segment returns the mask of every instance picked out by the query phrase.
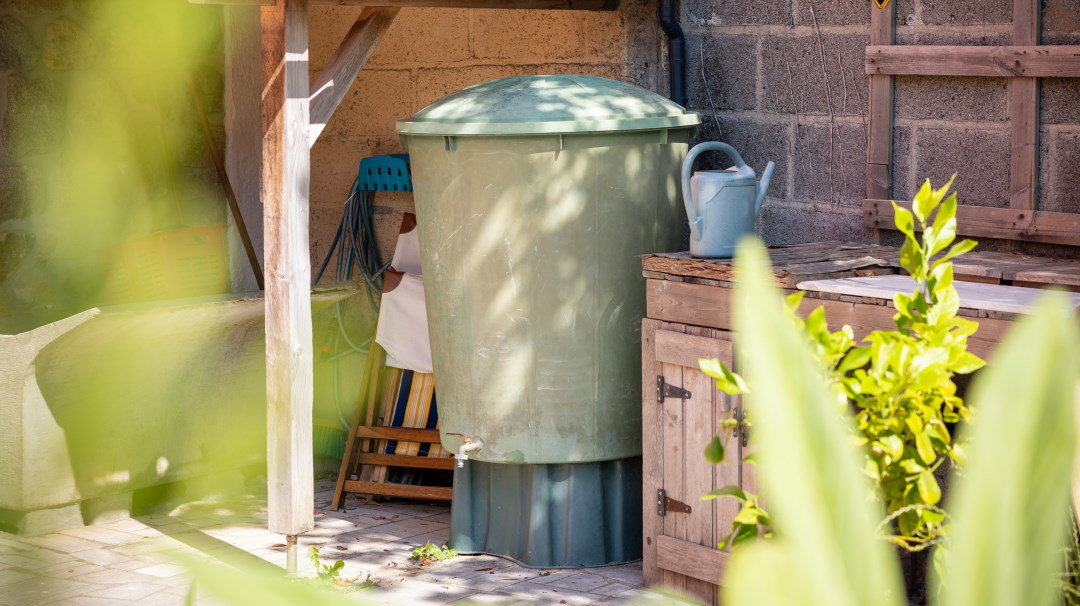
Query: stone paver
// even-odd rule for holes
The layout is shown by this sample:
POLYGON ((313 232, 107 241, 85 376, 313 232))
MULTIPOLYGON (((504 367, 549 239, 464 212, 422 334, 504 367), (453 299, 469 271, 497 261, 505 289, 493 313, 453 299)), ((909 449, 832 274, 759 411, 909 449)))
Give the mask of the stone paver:
MULTIPOLYGON (((191 579, 176 557, 200 560, 246 561, 284 567, 286 556, 284 537, 266 531, 265 499, 251 497, 223 502, 201 502, 184 505, 168 513, 121 520, 28 539, 0 533, 0 606, 182 606, 191 589, 191 579)), ((300 538, 299 575, 316 575, 307 556, 308 546, 316 546, 325 563, 344 561, 340 578, 350 583, 374 580, 378 587, 342 594, 343 603, 390 605, 520 606, 531 604, 582 606, 617 606, 631 603, 658 606, 670 601, 641 588, 641 563, 586 569, 544 571, 525 568, 494 555, 460 556, 421 567, 410 559, 412 549, 427 542, 443 545, 449 538, 449 506, 400 500, 378 504, 349 500, 346 512, 327 510, 334 482, 317 482, 315 529, 300 538)), ((199 589, 192 595, 199 606, 219 606, 223 603, 199 589)))

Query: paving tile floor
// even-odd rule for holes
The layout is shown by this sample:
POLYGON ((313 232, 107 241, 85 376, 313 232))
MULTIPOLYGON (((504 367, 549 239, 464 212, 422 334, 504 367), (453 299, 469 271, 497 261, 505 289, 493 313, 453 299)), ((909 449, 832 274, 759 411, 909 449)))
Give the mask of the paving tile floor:
MULTIPOLYGON (((266 531, 265 498, 246 497, 186 504, 168 513, 121 520, 27 539, 0 532, 0 606, 40 606, 58 604, 77 606, 179 606, 190 596, 193 604, 218 605, 220 601, 192 586, 191 577, 175 559, 239 559, 285 567, 286 551, 282 536, 266 531)), ((670 599, 643 589, 640 563, 587 569, 535 570, 495 556, 458 556, 447 561, 420 566, 410 559, 413 548, 426 543, 445 544, 449 534, 449 505, 422 503, 399 500, 375 504, 349 499, 345 513, 328 509, 334 483, 321 480, 316 487, 316 529, 300 537, 299 575, 315 577, 315 571, 305 552, 315 545, 327 563, 344 560, 341 578, 355 583, 370 579, 378 585, 370 589, 342 594, 346 602, 376 605, 487 605, 566 604, 571 606, 674 603, 670 599)))

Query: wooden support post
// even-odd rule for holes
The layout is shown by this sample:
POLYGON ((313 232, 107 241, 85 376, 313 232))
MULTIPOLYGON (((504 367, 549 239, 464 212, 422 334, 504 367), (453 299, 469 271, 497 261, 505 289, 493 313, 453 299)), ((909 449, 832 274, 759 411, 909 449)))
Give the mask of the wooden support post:
POLYGON ((272 532, 294 535, 313 529, 314 496, 312 434, 313 366, 310 297, 309 205, 310 155, 307 139, 309 115, 308 57, 308 0, 283 0, 275 6, 261 8, 261 48, 263 60, 263 104, 262 197, 264 208, 266 283, 267 430, 268 434, 268 527, 272 532))
MULTIPOLYGON (((893 80, 891 75, 869 75, 869 114, 867 162, 867 198, 874 199, 890 198, 891 194, 891 168, 893 117, 893 80)), ((895 2, 890 2, 885 9, 872 8, 870 39, 872 45, 893 45, 895 26, 895 2)))
POLYGON ((310 107, 309 145, 313 145, 349 89, 398 14, 399 8, 381 7, 383 8, 366 8, 357 19, 314 84, 310 107))

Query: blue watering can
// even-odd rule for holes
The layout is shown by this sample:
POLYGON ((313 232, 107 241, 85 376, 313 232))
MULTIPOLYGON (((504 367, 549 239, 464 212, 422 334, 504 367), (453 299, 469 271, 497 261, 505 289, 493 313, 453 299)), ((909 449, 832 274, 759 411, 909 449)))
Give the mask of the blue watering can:
POLYGON ((690 252, 693 257, 704 258, 727 258, 733 256, 737 242, 745 234, 754 233, 754 225, 775 168, 774 162, 768 162, 759 183, 756 179, 755 171, 745 163, 738 152, 729 145, 721 142, 706 142, 697 145, 688 152, 682 167, 682 193, 691 231, 690 242, 690 252), (713 150, 724 151, 735 161, 735 169, 699 171, 691 175, 693 162, 700 153, 713 150))

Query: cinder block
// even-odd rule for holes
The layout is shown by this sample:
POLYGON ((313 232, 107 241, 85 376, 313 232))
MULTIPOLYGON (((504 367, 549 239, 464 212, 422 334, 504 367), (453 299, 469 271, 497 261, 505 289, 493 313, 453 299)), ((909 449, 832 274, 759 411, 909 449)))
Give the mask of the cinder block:
POLYGON ((626 67, 619 64, 563 63, 555 63, 530 66, 528 73, 545 74, 581 74, 619 80, 625 79, 626 67))
POLYGON ((897 44, 910 45, 975 45, 979 46, 996 45, 1011 45, 1011 35, 1003 31, 987 31, 983 29, 943 30, 932 28, 916 27, 902 27, 897 29, 896 40, 897 44))
POLYGON ((31 180, 27 169, 15 167, 0 167, 0 224, 8 221, 27 217, 33 210, 31 196, 31 180))
POLYGON ((925 128, 917 131, 916 155, 918 164, 917 185, 921 185, 927 178, 935 188, 943 185, 953 173, 958 173, 952 191, 957 192, 959 204, 996 207, 1007 207, 1009 199, 1010 144, 1008 131, 964 129, 925 128))
POLYGON ((444 65, 470 60, 473 56, 469 43, 469 9, 450 9, 406 8, 401 10, 369 61, 371 67, 421 66, 444 65))
POLYGON ((980 0, 923 0, 921 8, 921 19, 923 23, 931 25, 970 25, 1011 23, 1012 15, 1012 5, 1008 2, 988 2, 980 0))
POLYGON ((340 210, 343 206, 353 183, 356 177, 360 160, 368 155, 400 153, 405 151, 396 137, 320 138, 312 149, 312 162, 313 170, 310 188, 310 201, 311 207, 329 206, 340 210))
POLYGON ((864 74, 865 48, 870 41, 867 35, 823 35, 820 44, 817 35, 804 35, 766 36, 762 42, 762 79, 765 90, 779 92, 776 96, 782 100, 786 96, 789 101, 793 99, 798 113, 828 115, 831 109, 833 115, 866 116, 868 93, 867 79, 864 74), (822 58, 822 48, 824 52, 824 69, 822 58))
MULTIPOLYGON (((312 81, 325 66, 357 18, 363 11, 363 7, 311 6, 309 10, 309 68, 312 73, 312 81)), ((251 41, 257 44, 257 40, 251 41)))
MULTIPOLYGON (((734 147, 759 176, 769 161, 777 162, 768 195, 772 198, 785 199, 789 197, 786 186, 789 167, 789 153, 791 133, 788 121, 780 120, 769 122, 756 121, 746 118, 725 116, 720 118, 722 134, 717 131, 716 122, 711 115, 704 115, 693 144, 705 141, 723 141, 734 147)), ((730 158, 719 152, 710 152, 700 156, 700 160, 695 163, 696 170, 724 169, 734 165, 730 158)))
POLYGON ((354 138, 372 135, 390 137, 395 136, 395 125, 397 120, 412 116, 413 82, 411 72, 403 70, 390 71, 386 70, 364 69, 360 74, 329 121, 320 137, 354 138))
POLYGON ((31 77, 17 72, 8 78, 7 91, 7 104, 4 119, 0 128, 0 136, 9 156, 21 156, 25 154, 46 153, 54 151, 66 135, 64 115, 66 100, 58 81, 43 77, 31 77))
POLYGON ((517 63, 541 63, 564 60, 585 60, 584 39, 581 23, 574 11, 508 11, 475 11, 470 14, 469 40, 475 57, 482 60, 505 60, 517 63))
MULTIPOLYGON (((794 0, 792 13, 795 25, 813 26, 815 17, 819 26, 834 25, 869 25, 872 11, 879 10, 870 3, 848 2, 841 0, 794 0), (813 14, 810 13, 813 6, 813 14)), ((903 16, 911 12, 914 0, 890 0, 897 4, 897 24, 903 24, 903 16)))
MULTIPOLYGON (((622 21, 622 6, 619 11, 584 11, 576 13, 576 18, 582 30, 583 50, 583 59, 603 63, 621 63, 626 61, 628 54, 628 49, 626 31, 622 21)), ((638 43, 647 43, 645 39, 638 43)))
POLYGON ((31 65, 37 58, 40 53, 38 46, 29 30, 19 21, 11 16, 0 17, 0 70, 7 70, 31 65))
POLYGON ((1043 26, 1042 39, 1043 44, 1080 44, 1080 3, 1075 0, 1043 0, 1042 5, 1043 9, 1042 22, 1043 26))
POLYGON ((656 12, 656 0, 621 0, 618 12, 621 16, 626 49, 626 68, 628 81, 651 90, 658 90, 658 81, 661 66, 658 60, 658 50, 664 42, 664 36, 659 27, 656 12))
POLYGON ((413 109, 418 110, 451 93, 476 84, 503 77, 535 73, 535 65, 515 65, 501 64, 497 65, 474 66, 450 69, 440 68, 422 68, 416 72, 414 94, 413 109))
POLYGON ((1049 195, 1043 208, 1046 210, 1075 213, 1080 212, 1080 190, 1077 186, 1080 181, 1080 133, 1059 132, 1055 134, 1051 147, 1053 151, 1047 166, 1042 169, 1049 173, 1049 195))
POLYGON ((784 245, 835 240, 868 243, 872 241, 872 231, 864 225, 861 215, 838 214, 816 211, 809 208, 805 209, 771 205, 767 201, 758 219, 757 232, 767 245, 784 245))
POLYGON ((745 2, 738 0, 688 0, 687 5, 688 23, 693 26, 719 26, 767 24, 786 25, 791 23, 791 14, 790 3, 786 0, 763 0, 759 2, 745 2))
POLYGON ((713 109, 709 95, 717 110, 732 110, 753 109, 755 105, 756 72, 757 66, 756 37, 744 35, 726 35, 709 30, 702 34, 691 34, 687 40, 688 67, 687 78, 689 103, 691 107, 709 111, 713 109))
POLYGON ((859 207, 866 193, 866 129, 861 125, 849 125, 839 124, 834 127, 800 125, 794 145, 794 199, 811 200, 859 207))
POLYGON ((895 116, 903 118, 953 120, 988 121, 1005 122, 1008 118, 1008 86, 1006 78, 897 76, 894 81, 895 101, 895 116))
POLYGON ((1074 78, 1047 78, 1041 80, 1041 117, 1044 124, 1080 124, 1080 79, 1074 78))
POLYGON ((901 126, 894 127, 892 161, 892 198, 898 200, 909 200, 914 196, 916 176, 912 174, 911 141, 911 129, 901 126))

